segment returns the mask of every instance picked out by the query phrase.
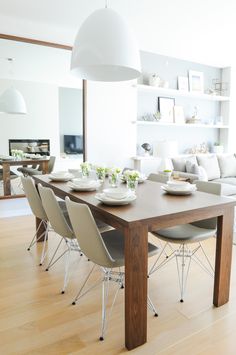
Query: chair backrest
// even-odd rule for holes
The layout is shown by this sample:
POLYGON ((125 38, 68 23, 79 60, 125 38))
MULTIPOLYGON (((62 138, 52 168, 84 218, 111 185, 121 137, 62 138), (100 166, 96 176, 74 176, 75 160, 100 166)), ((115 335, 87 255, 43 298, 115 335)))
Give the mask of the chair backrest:
POLYGON ((148 176, 148 180, 161 183, 166 183, 169 179, 169 177, 167 175, 155 173, 152 173, 148 176))
MULTIPOLYGON (((220 196, 222 193, 222 186, 220 183, 216 183, 203 181, 198 181, 198 180, 194 183, 196 183, 197 189, 199 191, 208 193, 218 195, 220 196)), ((211 218, 209 219, 203 220, 196 222, 190 223, 196 226, 201 228, 214 229, 217 227, 217 218, 211 218)))
MULTIPOLYGON (((53 171, 55 163, 56 157, 54 156, 50 156, 48 164, 48 172, 49 174, 53 171)), ((37 170, 42 171, 42 167, 40 164, 38 168, 37 169, 37 170)))
POLYGON ((114 261, 110 255, 104 243, 91 212, 88 206, 85 204, 76 203, 70 200, 68 196, 65 200, 71 222, 73 230, 82 251, 92 262, 101 266, 111 268, 114 261))
POLYGON ((38 218, 45 220, 48 220, 46 213, 43 207, 41 199, 35 185, 34 180, 30 177, 21 177, 21 181, 23 186, 24 191, 31 209, 33 214, 38 218))
POLYGON ((60 235, 67 238, 74 238, 74 236, 73 232, 67 222, 61 209, 54 193, 52 189, 45 187, 44 187, 40 184, 38 184, 39 193, 41 197, 42 203, 46 213, 49 221, 55 232, 60 235))

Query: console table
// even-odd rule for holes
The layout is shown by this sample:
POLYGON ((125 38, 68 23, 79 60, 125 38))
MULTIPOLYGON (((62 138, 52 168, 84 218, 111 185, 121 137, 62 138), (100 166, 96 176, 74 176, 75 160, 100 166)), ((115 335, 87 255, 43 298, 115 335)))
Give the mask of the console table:
POLYGON ((1 198, 8 198, 21 197, 25 196, 23 194, 17 195, 11 195, 11 179, 10 166, 16 166, 31 165, 35 164, 40 165, 42 170, 42 174, 47 174, 48 172, 48 166, 49 160, 48 158, 38 159, 29 159, 23 158, 25 159, 17 160, 11 160, 13 159, 5 160, 0 160, 0 165, 2 166, 3 172, 3 190, 4 194, 1 198))

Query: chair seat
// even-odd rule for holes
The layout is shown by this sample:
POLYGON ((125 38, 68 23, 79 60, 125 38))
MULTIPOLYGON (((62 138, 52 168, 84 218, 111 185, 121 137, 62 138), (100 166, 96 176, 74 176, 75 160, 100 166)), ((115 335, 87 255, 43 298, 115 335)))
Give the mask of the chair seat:
POLYGON ((154 234, 161 239, 165 241, 178 244, 191 243, 199 242, 205 239, 215 236, 216 233, 216 229, 207 229, 198 227, 191 224, 185 224, 183 225, 179 225, 172 227, 152 232, 154 234))
POLYGON ((20 172, 27 175, 42 175, 42 171, 39 171, 38 169, 27 167, 19 167, 21 168, 16 169, 20 172))
MULTIPOLYGON (((115 262, 111 264, 111 267, 119 267, 124 266, 124 235, 121 231, 117 230, 114 229, 103 233, 101 235, 104 242, 111 256, 115 261, 115 262)), ((148 256, 151 256, 150 257, 158 253, 159 248, 154 245, 150 243, 148 243, 148 256)))

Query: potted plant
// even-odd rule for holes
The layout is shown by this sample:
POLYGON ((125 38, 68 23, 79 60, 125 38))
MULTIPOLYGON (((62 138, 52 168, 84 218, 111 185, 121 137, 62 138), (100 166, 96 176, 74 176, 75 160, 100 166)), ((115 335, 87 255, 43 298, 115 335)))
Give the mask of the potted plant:
POLYGON ((168 169, 166 169, 161 172, 161 173, 168 176, 168 179, 170 179, 172 172, 172 170, 168 169))
POLYGON ((222 146, 219 142, 215 142, 213 146, 213 153, 218 154, 222 154, 224 150, 223 144, 222 146))

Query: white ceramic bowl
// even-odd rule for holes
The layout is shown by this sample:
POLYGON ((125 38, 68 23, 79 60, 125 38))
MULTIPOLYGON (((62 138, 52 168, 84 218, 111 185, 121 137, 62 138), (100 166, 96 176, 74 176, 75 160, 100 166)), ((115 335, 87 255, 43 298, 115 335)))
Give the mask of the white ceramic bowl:
POLYGON ((189 188, 190 184, 188 182, 182 181, 174 181, 170 180, 171 181, 167 181, 166 185, 167 183, 168 187, 173 188, 189 188))
POLYGON ((103 192, 105 195, 105 196, 115 199, 122 199, 126 197, 128 193, 128 191, 126 189, 122 188, 106 188, 108 189, 104 189, 103 192))
POLYGON ((68 171, 60 171, 56 172, 50 173, 52 174, 50 175, 56 178, 65 177, 72 176, 72 174, 67 172, 68 171))

